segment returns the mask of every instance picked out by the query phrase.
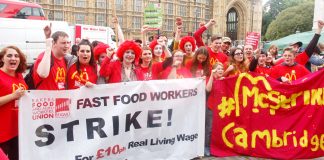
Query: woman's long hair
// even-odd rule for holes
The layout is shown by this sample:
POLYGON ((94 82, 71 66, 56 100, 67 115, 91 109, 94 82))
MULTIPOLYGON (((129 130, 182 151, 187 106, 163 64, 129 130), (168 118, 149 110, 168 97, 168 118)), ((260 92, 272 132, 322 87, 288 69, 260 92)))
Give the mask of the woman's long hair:
POLYGON ((12 49, 16 51, 17 52, 19 56, 20 62, 18 66, 18 67, 15 72, 18 73, 23 73, 27 68, 27 62, 25 54, 17 47, 15 46, 8 46, 4 48, 0 51, 0 66, 1 68, 4 64, 4 61, 3 63, 2 59, 6 53, 8 49, 12 49))
POLYGON ((249 66, 247 64, 246 58, 245 58, 243 49, 238 47, 234 47, 236 48, 232 48, 230 51, 230 56, 229 65, 234 65, 236 66, 234 71, 232 72, 236 72, 238 70, 242 72, 246 72, 249 71, 249 66), (234 58, 236 49, 237 50, 241 50, 243 54, 243 58, 242 62, 237 63, 235 59, 234 58))
POLYGON ((202 63, 204 76, 206 76, 210 75, 209 58, 209 54, 207 48, 204 46, 202 46, 198 48, 195 53, 193 58, 192 65, 190 69, 190 73, 191 71, 192 75, 195 75, 199 64, 200 63, 197 58, 199 54, 200 55, 205 55, 207 57, 205 61, 203 62, 202 63))
MULTIPOLYGON (((80 43, 79 42, 77 51, 79 52, 81 44, 82 45, 86 45, 90 46, 91 57, 90 58, 89 65, 93 67, 94 73, 97 73, 97 66, 94 58, 94 54, 93 51, 92 46, 89 40, 85 39, 82 39, 80 43)), ((80 75, 81 71, 80 66, 81 64, 79 60, 79 57, 78 60, 76 62, 76 69, 80 75)))

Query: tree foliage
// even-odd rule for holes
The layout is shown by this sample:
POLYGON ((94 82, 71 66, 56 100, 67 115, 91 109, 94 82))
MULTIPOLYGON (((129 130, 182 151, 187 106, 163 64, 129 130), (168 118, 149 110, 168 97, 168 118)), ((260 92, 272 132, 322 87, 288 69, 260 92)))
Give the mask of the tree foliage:
POLYGON ((298 30, 298 31, 302 32, 311 30, 312 26, 314 7, 314 3, 310 1, 307 1, 296 6, 290 7, 280 12, 276 19, 269 24, 265 37, 268 40, 273 40, 281 38, 294 33, 298 30))
POLYGON ((273 20, 275 20, 278 14, 285 9, 295 6, 309 2, 314 2, 314 0, 269 0, 263 7, 262 27, 262 29, 261 33, 263 37, 265 35, 268 28, 268 27, 273 20))

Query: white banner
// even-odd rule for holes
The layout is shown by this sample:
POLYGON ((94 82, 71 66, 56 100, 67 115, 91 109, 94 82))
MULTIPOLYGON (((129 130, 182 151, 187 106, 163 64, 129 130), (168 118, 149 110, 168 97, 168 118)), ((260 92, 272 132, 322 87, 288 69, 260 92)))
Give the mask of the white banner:
POLYGON ((203 155, 204 145, 205 103, 205 82, 201 79, 182 79, 180 80, 166 80, 124 83, 104 85, 99 85, 93 88, 84 88, 67 91, 29 91, 20 99, 19 126, 19 152, 20 160, 72 160, 121 159, 125 160, 152 159, 189 159, 203 155))

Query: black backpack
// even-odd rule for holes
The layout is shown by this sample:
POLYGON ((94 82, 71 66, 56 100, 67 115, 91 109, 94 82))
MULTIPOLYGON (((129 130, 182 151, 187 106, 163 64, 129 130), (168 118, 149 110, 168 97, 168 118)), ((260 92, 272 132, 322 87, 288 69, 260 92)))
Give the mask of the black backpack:
MULTIPOLYGON (((25 74, 24 80, 27 85, 29 90, 34 90, 41 84, 43 80, 42 80, 37 84, 34 83, 33 75, 34 69, 34 63, 30 66, 29 71, 26 75, 25 74)), ((50 70, 54 64, 54 62, 52 56, 51 55, 50 61, 51 65, 50 66, 50 70)))

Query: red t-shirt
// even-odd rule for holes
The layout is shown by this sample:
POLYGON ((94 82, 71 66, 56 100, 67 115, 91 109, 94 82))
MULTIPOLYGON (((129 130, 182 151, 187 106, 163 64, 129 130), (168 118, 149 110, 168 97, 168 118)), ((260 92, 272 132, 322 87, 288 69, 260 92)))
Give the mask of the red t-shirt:
MULTIPOLYGON (((179 68, 176 70, 177 76, 176 74, 176 79, 188 78, 192 78, 192 74, 191 73, 187 68, 183 67, 179 68)), ((166 68, 164 69, 166 70, 162 71, 161 75, 161 79, 168 79, 168 77, 172 69, 172 67, 170 66, 166 68)))
MULTIPOLYGON (((209 76, 210 75, 205 75, 202 64, 200 63, 199 62, 195 73, 192 73, 192 76, 195 77, 209 76)), ((189 61, 186 63, 186 67, 191 73, 192 64, 193 66, 193 61, 191 61, 193 60, 189 61)), ((208 66, 210 71, 211 71, 211 67, 209 66, 208 66)))
POLYGON ((272 68, 268 67, 257 66, 256 70, 254 71, 257 73, 259 73, 263 75, 269 75, 270 69, 272 68))
MULTIPOLYGON (((108 83, 118 83, 122 81, 122 63, 119 61, 113 61, 115 62, 110 62, 108 66, 102 67, 100 70, 100 76, 105 77, 109 77, 107 84, 108 83)), ((143 74, 139 69, 135 68, 134 70, 137 80, 139 81, 144 79, 144 75, 143 74)))
POLYGON ((140 64, 138 68, 140 71, 141 71, 144 77, 144 80, 152 80, 153 76, 152 78, 152 69, 149 67, 142 67, 140 64))
MULTIPOLYGON (((307 61, 308 63, 309 58, 306 52, 304 50, 303 52, 297 55, 295 59, 295 62, 301 65, 306 65, 307 61)), ((278 65, 279 65, 284 62, 284 59, 282 58, 275 64, 278 65)))
POLYGON ((277 79, 280 77, 285 77, 292 81, 296 80, 310 73, 305 67, 297 63, 296 64, 292 66, 288 66, 283 64, 272 67, 269 75, 274 78, 277 79))
POLYGON ((64 58, 60 59, 57 59, 53 54, 52 56, 53 62, 54 62, 52 67, 50 68, 50 72, 47 78, 41 78, 37 73, 37 68, 42 59, 44 55, 44 53, 41 53, 36 60, 34 66, 33 78, 34 80, 35 86, 38 84, 37 90, 65 90, 66 88, 66 81, 67 69, 66 64, 64 58))
MULTIPOLYGON (((0 143, 5 142, 17 136, 18 134, 18 101, 14 100, 0 106, 0 119, 1 123, 0 128, 0 143)), ((17 73, 15 77, 13 77, 0 70, 0 88, 1 92, 0 93, 0 97, 10 94, 14 92, 19 88, 17 87, 22 87, 26 89, 27 91, 27 86, 24 81, 22 74, 18 74, 17 73)))
POLYGON ((216 62, 220 62, 224 65, 225 69, 227 67, 225 67, 228 60, 228 59, 227 55, 221 52, 216 53, 212 51, 213 50, 209 47, 207 47, 210 58, 210 66, 213 67, 213 66, 216 62))
POLYGON ((217 110, 217 104, 220 104, 221 102, 216 100, 219 100, 218 96, 219 97, 221 97, 225 95, 224 91, 227 90, 227 86, 220 82, 220 80, 218 80, 214 79, 213 82, 212 89, 208 97, 207 104, 208 108, 211 110, 213 110, 215 107, 217 110), (217 88, 218 90, 214 89, 217 88))
POLYGON ((90 65, 86 65, 80 64, 80 67, 81 73, 79 74, 76 68, 76 63, 74 63, 70 68, 68 72, 68 89, 76 89, 80 87, 85 85, 86 82, 90 82, 96 84, 97 78, 97 76, 96 71, 94 67, 90 65))
POLYGON ((155 62, 157 63, 153 63, 152 66, 152 79, 154 80, 161 79, 161 74, 163 70, 163 62, 155 62))

